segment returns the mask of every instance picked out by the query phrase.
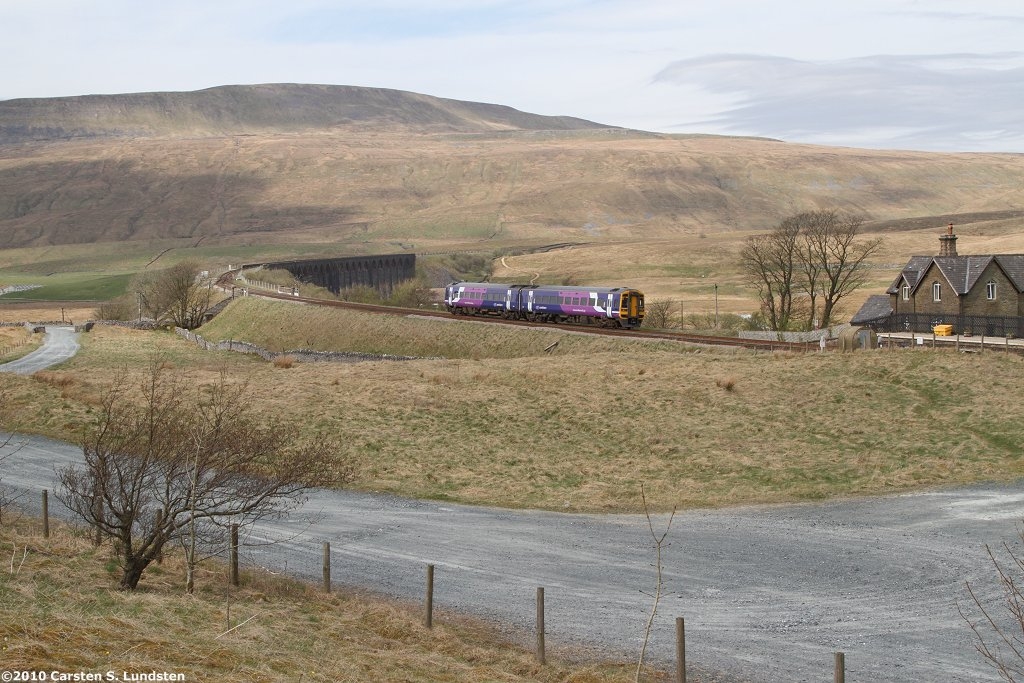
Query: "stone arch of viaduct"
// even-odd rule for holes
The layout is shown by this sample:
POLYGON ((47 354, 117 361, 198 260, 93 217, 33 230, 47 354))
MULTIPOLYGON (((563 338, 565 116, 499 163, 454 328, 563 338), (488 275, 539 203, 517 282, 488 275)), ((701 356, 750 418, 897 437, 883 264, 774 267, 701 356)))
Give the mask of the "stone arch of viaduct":
POLYGON ((300 260, 260 264, 267 268, 287 270, 300 280, 321 286, 336 294, 345 289, 356 286, 365 286, 372 287, 382 294, 389 295, 395 286, 401 282, 415 277, 415 254, 390 254, 384 255, 300 260))

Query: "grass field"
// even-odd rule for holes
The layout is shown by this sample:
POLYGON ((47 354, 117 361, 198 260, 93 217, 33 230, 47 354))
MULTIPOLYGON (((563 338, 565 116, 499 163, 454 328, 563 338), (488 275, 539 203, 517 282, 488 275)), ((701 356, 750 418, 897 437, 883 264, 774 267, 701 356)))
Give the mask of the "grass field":
POLYGON ((169 333, 144 333, 101 327, 82 337, 83 349, 71 363, 33 379, 1 377, 21 415, 35 416, 28 428, 68 439, 80 428, 102 388, 121 367, 141 368, 157 352, 198 381, 211 381, 221 367, 248 385, 243 396, 262 412, 338 438, 359 466, 357 488, 409 496, 513 507, 582 511, 636 511, 642 483, 656 508, 720 506, 875 494, 985 480, 1008 480, 1024 475, 1019 445, 1024 439, 1024 423, 1012 418, 1024 398, 1023 361, 1015 356, 919 350, 792 355, 718 351, 586 336, 560 331, 511 330, 497 325, 375 316, 252 299, 240 300, 200 332, 212 339, 231 337, 261 344, 275 338, 279 348, 350 349, 448 358, 397 362, 296 364, 288 369, 229 352, 202 352, 169 333), (547 354, 542 350, 557 338, 560 344, 547 354))

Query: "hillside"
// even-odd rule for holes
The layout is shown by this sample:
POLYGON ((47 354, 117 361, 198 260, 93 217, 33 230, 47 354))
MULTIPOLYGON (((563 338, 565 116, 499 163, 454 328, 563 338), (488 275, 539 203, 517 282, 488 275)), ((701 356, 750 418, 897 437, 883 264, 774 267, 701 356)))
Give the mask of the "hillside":
POLYGON ((398 91, 336 86, 265 85, 225 87, 193 92, 0 101, 0 248, 173 239, 214 248, 245 245, 299 254, 342 253, 494 247, 562 242, 630 242, 763 229, 796 211, 834 206, 858 213, 879 227, 926 226, 1017 218, 1024 212, 1024 155, 922 153, 814 147, 761 139, 662 135, 619 129, 568 117, 543 117, 500 106, 447 100, 398 91))
POLYGON ((603 125, 569 117, 553 117, 530 114, 505 106, 450 100, 396 90, 329 85, 269 84, 245 86, 222 86, 194 92, 162 92, 0 101, 0 144, 90 138, 181 136, 214 136, 297 132, 359 126, 384 127, 389 125, 445 131, 478 132, 497 130, 561 130, 609 128, 603 125))

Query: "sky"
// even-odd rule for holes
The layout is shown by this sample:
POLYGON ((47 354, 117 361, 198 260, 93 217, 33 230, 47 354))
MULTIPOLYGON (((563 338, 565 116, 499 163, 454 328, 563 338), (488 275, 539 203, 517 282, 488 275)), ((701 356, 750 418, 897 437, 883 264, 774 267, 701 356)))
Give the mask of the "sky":
POLYGON ((1008 0, 375 0, 371 2, 311 0, 0 0, 0 99, 162 91, 188 91, 229 84, 312 83, 390 88, 455 99, 500 104, 536 114, 573 116, 611 125, 657 132, 762 136, 793 142, 865 148, 1024 153, 1024 1, 1008 0))

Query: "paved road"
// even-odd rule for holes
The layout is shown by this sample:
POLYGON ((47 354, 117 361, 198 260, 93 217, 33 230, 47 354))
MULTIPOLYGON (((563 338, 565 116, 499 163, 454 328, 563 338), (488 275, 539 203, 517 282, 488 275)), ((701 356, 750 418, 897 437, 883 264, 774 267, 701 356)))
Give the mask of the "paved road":
MULTIPOLYGON (((770 682, 831 681, 834 651, 846 652, 848 682, 1000 681, 974 650, 972 636, 955 608, 967 579, 993 601, 999 596, 983 546, 1014 540, 1024 512, 1024 483, 810 505, 753 507, 720 511, 695 511, 677 515, 664 556, 666 589, 649 652, 654 661, 669 669, 673 662, 675 616, 686 618, 689 672, 713 672, 714 680, 770 682)), ((528 644, 531 637, 536 586, 546 587, 548 648, 594 646, 600 653, 636 657, 654 586, 652 542, 643 517, 580 515, 478 508, 357 493, 321 491, 286 521, 252 530, 247 541, 303 535, 263 553, 288 560, 288 568, 318 578, 322 539, 332 543, 334 582, 412 600, 422 600, 425 563, 436 564, 435 606, 480 615, 514 631, 528 644)), ((33 489, 53 488, 53 467, 79 457, 75 446, 34 438, 3 465, 4 484, 33 489)))
POLYGON ((67 360, 74 356, 80 348, 77 339, 78 335, 72 327, 54 326, 47 326, 46 332, 42 346, 31 353, 17 360, 0 365, 0 371, 28 375, 67 360))

